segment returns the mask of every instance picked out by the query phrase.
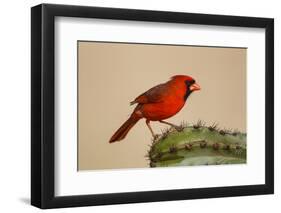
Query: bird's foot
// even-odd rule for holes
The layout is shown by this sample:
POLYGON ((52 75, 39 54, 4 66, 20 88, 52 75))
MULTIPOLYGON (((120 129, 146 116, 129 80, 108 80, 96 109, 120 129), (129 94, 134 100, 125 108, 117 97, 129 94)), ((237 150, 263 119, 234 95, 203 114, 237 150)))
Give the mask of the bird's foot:
POLYGON ((182 124, 179 126, 173 124, 162 120, 158 121, 161 123, 167 124, 178 131, 179 132, 183 131, 184 129, 184 125, 182 124))
POLYGON ((156 143, 157 141, 160 137, 160 135, 158 134, 154 134, 153 137, 152 141, 153 139, 153 143, 156 143))

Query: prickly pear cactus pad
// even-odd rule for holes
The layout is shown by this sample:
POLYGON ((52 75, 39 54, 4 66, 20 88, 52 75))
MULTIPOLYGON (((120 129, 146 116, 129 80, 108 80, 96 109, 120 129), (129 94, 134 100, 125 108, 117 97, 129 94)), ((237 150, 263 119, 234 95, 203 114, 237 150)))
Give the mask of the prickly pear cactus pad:
POLYGON ((148 157, 150 161, 150 167, 159 167, 182 166, 207 165, 236 164, 241 164, 246 163, 246 154, 247 150, 246 143, 246 134, 235 130, 218 129, 216 124, 209 126, 204 125, 200 120, 196 124, 192 125, 182 124, 177 130, 173 128, 167 129, 154 140, 148 152, 148 157))

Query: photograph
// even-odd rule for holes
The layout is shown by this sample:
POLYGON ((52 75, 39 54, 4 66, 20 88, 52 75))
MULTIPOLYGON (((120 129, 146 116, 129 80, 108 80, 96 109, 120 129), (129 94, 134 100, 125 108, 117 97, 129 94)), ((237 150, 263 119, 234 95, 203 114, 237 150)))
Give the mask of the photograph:
POLYGON ((274 19, 244 14, 236 15, 207 12, 203 13, 159 10, 72 5, 48 4, 44 3, 31 7, 31 162, 31 205, 44 209, 134 203, 202 199, 211 198, 274 194, 274 19))
POLYGON ((77 115, 78 121, 78 171, 111 169, 189 166, 197 166, 243 164, 247 164, 247 119, 246 103, 247 47, 222 47, 134 43, 83 41, 77 41, 78 109, 77 115))

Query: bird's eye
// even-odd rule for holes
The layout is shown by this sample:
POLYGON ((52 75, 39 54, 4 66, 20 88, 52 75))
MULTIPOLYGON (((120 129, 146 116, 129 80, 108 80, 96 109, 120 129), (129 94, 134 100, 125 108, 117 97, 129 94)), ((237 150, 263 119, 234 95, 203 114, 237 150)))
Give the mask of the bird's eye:
POLYGON ((186 80, 185 82, 188 87, 195 83, 195 80, 190 80, 192 81, 186 80))

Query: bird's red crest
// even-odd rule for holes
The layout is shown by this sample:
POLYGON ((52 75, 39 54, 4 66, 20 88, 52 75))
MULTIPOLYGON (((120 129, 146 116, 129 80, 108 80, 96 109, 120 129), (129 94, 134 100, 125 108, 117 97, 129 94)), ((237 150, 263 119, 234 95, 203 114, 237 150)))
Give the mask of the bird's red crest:
POLYGON ((174 80, 191 80, 189 81, 195 80, 191 77, 186 75, 174 75, 176 76, 172 76, 171 79, 174 80))

